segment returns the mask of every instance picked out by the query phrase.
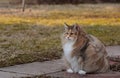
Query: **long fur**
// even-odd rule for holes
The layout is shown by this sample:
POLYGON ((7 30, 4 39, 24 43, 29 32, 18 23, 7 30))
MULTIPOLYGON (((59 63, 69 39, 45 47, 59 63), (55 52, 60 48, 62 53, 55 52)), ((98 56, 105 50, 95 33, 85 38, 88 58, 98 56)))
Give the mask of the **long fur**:
POLYGON ((63 35, 62 36, 62 45, 64 53, 63 55, 64 61, 65 59, 67 69, 71 69, 71 70, 76 73, 83 74, 80 71, 88 73, 100 73, 107 72, 109 69, 109 65, 107 57, 107 53, 105 49, 105 47, 101 42, 101 41, 97 39, 97 38, 92 35, 85 34, 87 33, 85 32, 84 31, 80 26, 76 25, 68 26, 69 25, 65 26, 65 31, 63 35), (86 42, 88 41, 88 46, 85 51, 86 52, 81 52, 82 47, 84 47, 86 42), (68 34, 71 33, 71 31, 73 35, 68 34), (69 38, 70 36, 70 39, 65 39, 68 38, 69 38))

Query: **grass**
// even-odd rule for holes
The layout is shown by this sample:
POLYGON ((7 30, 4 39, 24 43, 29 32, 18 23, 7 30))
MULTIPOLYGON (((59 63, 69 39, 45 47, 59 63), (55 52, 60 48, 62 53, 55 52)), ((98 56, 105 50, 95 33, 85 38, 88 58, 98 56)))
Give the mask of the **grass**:
POLYGON ((60 36, 63 30, 63 23, 65 22, 69 24, 77 23, 83 26, 84 29, 90 34, 92 34, 99 38, 105 45, 120 45, 120 18, 120 9, 119 11, 120 5, 118 4, 101 4, 93 5, 87 4, 89 5, 84 5, 80 4, 82 5, 51 5, 31 6, 27 6, 27 8, 25 12, 24 13, 20 11, 20 7, 15 6, 11 6, 6 8, 1 7, 0 12, 0 67, 18 64, 31 62, 36 61, 44 61, 48 60, 57 59, 61 57, 62 53, 61 43, 60 40, 60 36))
POLYGON ((7 24, 11 24, 24 22, 33 24, 46 25, 48 26, 61 25, 65 22, 69 23, 70 24, 76 23, 84 25, 110 25, 114 26, 116 25, 120 25, 120 8, 119 4, 104 4, 92 5, 88 4, 84 5, 82 4, 80 5, 49 5, 33 6, 29 6, 25 7, 27 8, 25 12, 19 12, 21 11, 20 7, 8 7, 6 11, 6 8, 4 8, 1 9, 0 14, 1 14, 0 23, 7 24))
POLYGON ((0 57, 1 61, 0 65, 2 66, 13 65, 17 63, 17 64, 22 63, 30 62, 35 61, 44 61, 54 59, 60 58, 60 53, 62 50, 60 44, 59 36, 60 29, 59 29, 55 27, 51 27, 39 26, 31 25, 33 26, 26 24, 18 24, 14 25, 8 25, 2 26, 1 24, 0 29, 1 32, 0 37, 0 48, 1 46, 0 53, 1 51, 0 57), (47 31, 47 32, 44 31, 48 30, 47 31))
MULTIPOLYGON (((41 26, 25 24, 18 24, 14 25, 1 25, 0 28, 0 62, 0 66, 6 66, 18 64, 30 62, 37 61, 44 61, 48 60, 57 59, 61 57, 62 51, 60 39, 60 35, 62 32, 63 27, 61 26, 56 26, 52 27, 46 26, 41 26)), ((92 34, 98 37, 104 44, 109 45, 120 45, 120 34, 119 36, 120 31, 117 30, 120 30, 120 26, 115 26, 117 27, 111 26, 87 26, 83 28, 90 34, 92 34)))

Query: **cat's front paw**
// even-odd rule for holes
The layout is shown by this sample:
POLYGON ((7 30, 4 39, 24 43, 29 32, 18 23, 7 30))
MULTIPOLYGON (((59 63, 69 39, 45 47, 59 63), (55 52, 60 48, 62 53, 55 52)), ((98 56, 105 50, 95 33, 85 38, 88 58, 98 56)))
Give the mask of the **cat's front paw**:
POLYGON ((69 68, 70 69, 67 69, 68 74, 69 73, 73 73, 73 70, 69 68))
POLYGON ((81 75, 85 75, 87 73, 85 71, 81 70, 80 69, 78 73, 81 75))

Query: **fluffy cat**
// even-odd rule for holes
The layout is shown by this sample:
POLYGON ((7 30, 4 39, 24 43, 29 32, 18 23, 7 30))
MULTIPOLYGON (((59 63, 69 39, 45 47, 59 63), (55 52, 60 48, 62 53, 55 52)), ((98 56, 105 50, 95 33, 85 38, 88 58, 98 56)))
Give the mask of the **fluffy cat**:
POLYGON ((62 45, 64 53, 63 56, 63 60, 64 58, 66 65, 68 74, 69 73, 78 73, 84 75, 87 73, 100 73, 107 72, 109 69, 109 65, 107 57, 107 53, 105 49, 105 47, 101 42, 101 41, 97 39, 97 38, 92 35, 85 34, 87 33, 79 26, 77 24, 73 25, 70 26, 70 25, 65 24, 65 30, 62 36, 62 45))

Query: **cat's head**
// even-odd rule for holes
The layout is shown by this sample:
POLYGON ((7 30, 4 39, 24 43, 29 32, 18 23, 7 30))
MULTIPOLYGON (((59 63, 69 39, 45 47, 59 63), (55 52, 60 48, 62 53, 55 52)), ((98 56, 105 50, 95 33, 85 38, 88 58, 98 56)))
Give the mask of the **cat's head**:
POLYGON ((64 38, 67 40, 72 41, 76 41, 80 32, 81 27, 76 24, 72 25, 69 25, 65 23, 64 28, 65 32, 64 30, 64 38))

